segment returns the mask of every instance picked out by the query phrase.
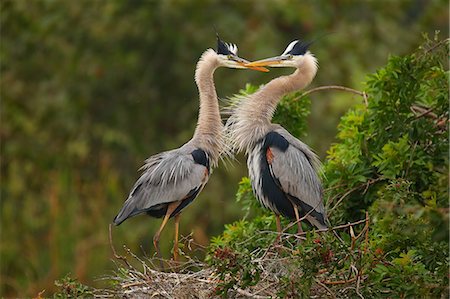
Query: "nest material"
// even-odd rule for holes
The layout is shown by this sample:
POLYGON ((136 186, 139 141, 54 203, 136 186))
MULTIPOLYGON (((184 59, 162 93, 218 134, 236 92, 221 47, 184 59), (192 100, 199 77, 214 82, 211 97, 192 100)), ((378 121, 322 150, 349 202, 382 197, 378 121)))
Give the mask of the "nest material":
MULTIPOLYGON (((146 263, 142 264, 144 270, 129 269, 120 275, 108 278, 116 283, 113 289, 104 290, 98 297, 107 298, 178 298, 182 299, 193 298, 197 299, 212 298, 216 298, 216 290, 222 282, 214 269, 204 264, 195 263, 194 267, 201 270, 186 270, 193 266, 192 261, 182 265, 184 269, 174 269, 167 272, 153 269, 146 263)), ((291 259, 287 258, 278 258, 277 248, 270 252, 262 259, 254 261, 255 265, 261 269, 262 274, 257 284, 244 289, 238 288, 229 289, 227 296, 229 298, 253 298, 258 299, 273 298, 277 297, 278 287, 280 283, 279 279, 287 274, 298 276, 302 275, 301 269, 293 269, 293 264, 291 259)), ((312 289, 311 298, 324 298, 329 297, 326 290, 318 285, 312 289)))
POLYGON ((217 284, 217 280, 211 270, 206 268, 196 272, 184 273, 165 272, 153 270, 147 273, 146 277, 143 280, 140 274, 131 273, 128 278, 123 280, 120 284, 122 290, 120 295, 126 298, 196 298, 200 299, 207 298, 211 298, 214 293, 214 289, 217 284))
MULTIPOLYGON (((106 278, 114 284, 114 288, 95 291, 96 297, 103 298, 200 298, 216 298, 216 291, 228 281, 240 282, 242 277, 225 277, 212 267, 202 262, 195 261, 186 255, 188 261, 181 263, 153 258, 145 261, 137 256, 124 246, 127 256, 121 256, 117 254, 110 239, 113 253, 116 259, 126 265, 118 267, 119 271, 114 277, 106 278), (136 267, 130 263, 131 259, 140 265, 136 267), (157 267, 157 263, 165 263, 165 267, 157 267)), ((293 248, 275 244, 267 248, 260 248, 251 254, 251 265, 260 272, 258 281, 255 285, 239 288, 240 283, 236 283, 228 290, 227 298, 277 298, 282 279, 288 277, 298 278, 303 276, 302 269, 297 267, 298 256, 288 254, 293 248)), ((366 213, 366 219, 344 225, 333 227, 327 231, 333 231, 341 229, 348 229, 351 241, 348 258, 352 259, 350 268, 343 271, 348 271, 345 280, 339 279, 335 274, 327 273, 327 269, 320 270, 315 278, 309 294, 309 298, 339 298, 346 297, 348 290, 353 289, 358 296, 363 297, 359 292, 360 283, 367 278, 356 266, 361 256, 355 258, 352 252, 355 248, 356 241, 360 245, 359 252, 366 252, 368 240, 369 218, 366 213), (364 223, 364 228, 356 236, 353 227, 364 223)), ((292 240, 303 238, 299 235, 282 234, 292 240)))

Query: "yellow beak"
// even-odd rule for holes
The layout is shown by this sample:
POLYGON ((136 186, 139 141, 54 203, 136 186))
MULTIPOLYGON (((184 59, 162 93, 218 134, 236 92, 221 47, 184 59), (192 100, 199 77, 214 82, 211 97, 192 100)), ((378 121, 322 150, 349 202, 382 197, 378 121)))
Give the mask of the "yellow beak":
POLYGON ((269 70, 267 68, 255 66, 247 66, 249 63, 250 62, 240 57, 236 56, 235 55, 232 59, 234 62, 245 68, 253 69, 254 70, 264 72, 269 72, 269 70))
POLYGON ((280 56, 276 56, 278 57, 274 57, 256 61, 249 63, 245 64, 244 66, 249 68, 254 67, 259 67, 270 66, 280 64, 282 63, 284 59, 280 56))
POLYGON ((239 62, 238 63, 238 64, 244 67, 254 70, 262 72, 269 72, 269 69, 263 67, 255 66, 249 66, 249 63, 239 62))

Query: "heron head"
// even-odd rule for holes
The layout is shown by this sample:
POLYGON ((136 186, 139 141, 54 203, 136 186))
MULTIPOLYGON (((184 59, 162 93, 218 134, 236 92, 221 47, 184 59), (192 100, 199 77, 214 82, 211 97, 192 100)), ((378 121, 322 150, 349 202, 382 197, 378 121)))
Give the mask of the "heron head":
POLYGON ((242 69, 247 69, 247 68, 259 71, 265 72, 269 72, 269 70, 263 67, 255 66, 245 66, 250 62, 242 58, 237 55, 238 49, 236 45, 234 44, 227 43, 223 41, 217 36, 217 50, 216 52, 218 56, 219 64, 224 67, 242 69))
POLYGON ((305 42, 298 40, 294 40, 289 44, 285 50, 281 55, 265 59, 252 62, 245 65, 247 67, 262 67, 266 66, 275 67, 292 67, 297 68, 301 66, 303 62, 305 55, 311 55, 308 49, 312 42, 305 42))

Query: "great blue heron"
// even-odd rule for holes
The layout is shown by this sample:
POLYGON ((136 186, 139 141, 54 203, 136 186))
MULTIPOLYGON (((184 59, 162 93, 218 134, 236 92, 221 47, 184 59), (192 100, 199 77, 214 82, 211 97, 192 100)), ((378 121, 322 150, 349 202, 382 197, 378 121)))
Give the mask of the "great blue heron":
MULTIPOLYGON (((169 218, 175 217, 174 261, 178 256, 178 232, 180 216, 180 212, 196 198, 207 182, 211 172, 211 168, 217 165, 220 154, 226 146, 224 139, 224 129, 220 115, 218 101, 213 79, 213 73, 219 67, 239 68, 245 69, 244 65, 247 61, 237 56, 237 46, 223 42, 217 36, 217 51, 209 49, 203 53, 197 65, 195 79, 199 92, 200 104, 198 121, 193 138, 180 148, 160 153, 148 158, 142 168, 143 172, 132 189, 122 208, 113 221, 116 226, 129 218, 139 214, 146 213, 153 217, 164 218, 158 230, 153 239, 153 243, 159 257, 160 256, 159 243, 160 235, 169 218)), ((268 71, 267 69, 260 67, 248 67, 260 71, 268 71)))
POLYGON ((272 80, 253 94, 242 98, 231 107, 231 115, 227 122, 227 130, 229 139, 235 149, 240 151, 245 150, 248 156, 247 164, 254 194, 263 206, 273 211, 276 216, 277 231, 281 232, 280 214, 298 222, 298 233, 302 232, 301 217, 303 217, 319 229, 326 228, 326 215, 322 199, 322 186, 317 173, 320 163, 317 157, 308 146, 293 136, 280 125, 271 123, 272 117, 278 103, 284 94, 304 88, 312 81, 316 74, 318 67, 318 61, 308 50, 310 44, 297 40, 289 44, 282 55, 250 63, 245 66, 254 66, 291 67, 297 68, 293 74, 276 78, 272 80))

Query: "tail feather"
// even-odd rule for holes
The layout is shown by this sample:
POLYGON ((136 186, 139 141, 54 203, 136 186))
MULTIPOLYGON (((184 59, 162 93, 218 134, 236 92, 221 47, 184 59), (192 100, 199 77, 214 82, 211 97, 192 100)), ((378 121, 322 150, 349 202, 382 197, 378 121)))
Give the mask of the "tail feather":
POLYGON ((307 220, 314 226, 320 230, 327 229, 328 227, 328 226, 325 221, 321 221, 312 216, 307 216, 306 219, 307 220))
POLYGON ((130 200, 127 200, 124 205, 120 211, 115 217, 113 220, 114 225, 118 226, 119 225, 127 219, 139 213, 131 202, 130 200))

